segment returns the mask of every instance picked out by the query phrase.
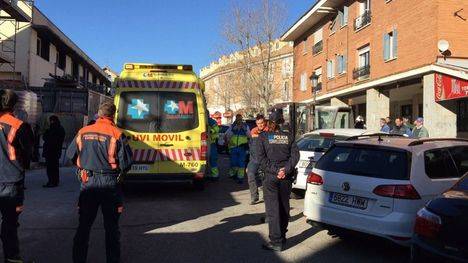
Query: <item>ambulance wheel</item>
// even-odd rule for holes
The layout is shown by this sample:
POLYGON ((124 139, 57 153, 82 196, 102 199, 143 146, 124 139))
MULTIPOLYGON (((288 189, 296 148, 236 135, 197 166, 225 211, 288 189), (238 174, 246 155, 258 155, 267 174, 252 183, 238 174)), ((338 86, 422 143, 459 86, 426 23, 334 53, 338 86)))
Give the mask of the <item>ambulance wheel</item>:
POLYGON ((205 181, 203 180, 194 180, 193 182, 193 186, 194 190, 199 191, 203 191, 205 187, 205 181))

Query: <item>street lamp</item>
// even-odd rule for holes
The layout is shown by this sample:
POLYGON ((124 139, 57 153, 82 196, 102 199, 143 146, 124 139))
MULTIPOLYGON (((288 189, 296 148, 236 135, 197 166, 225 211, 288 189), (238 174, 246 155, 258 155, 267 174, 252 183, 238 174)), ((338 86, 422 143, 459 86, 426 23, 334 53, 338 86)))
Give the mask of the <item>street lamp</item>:
MULTIPOLYGON (((318 85, 319 75, 317 75, 315 71, 314 71, 310 77, 311 84, 313 96, 312 115, 312 124, 314 124, 315 118, 316 97, 318 85)), ((314 127, 314 125, 313 125, 312 129, 316 129, 318 127, 314 127)))

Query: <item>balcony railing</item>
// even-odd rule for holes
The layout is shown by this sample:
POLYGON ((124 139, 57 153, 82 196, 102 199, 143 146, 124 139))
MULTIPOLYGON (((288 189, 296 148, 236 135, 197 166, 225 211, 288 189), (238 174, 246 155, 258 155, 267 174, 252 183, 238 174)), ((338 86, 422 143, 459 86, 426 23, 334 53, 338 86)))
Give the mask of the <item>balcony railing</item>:
POLYGON ((369 77, 370 73, 370 65, 365 65, 367 66, 360 67, 353 70, 353 79, 361 79, 369 77))
POLYGON ((365 13, 355 19, 354 24, 354 29, 357 30, 358 30, 364 27, 369 24, 370 24, 371 20, 371 12, 372 11, 368 10, 364 12, 365 13))
POLYGON ((317 43, 313 45, 312 50, 313 55, 320 53, 323 49, 323 41, 321 41, 317 42, 317 43))

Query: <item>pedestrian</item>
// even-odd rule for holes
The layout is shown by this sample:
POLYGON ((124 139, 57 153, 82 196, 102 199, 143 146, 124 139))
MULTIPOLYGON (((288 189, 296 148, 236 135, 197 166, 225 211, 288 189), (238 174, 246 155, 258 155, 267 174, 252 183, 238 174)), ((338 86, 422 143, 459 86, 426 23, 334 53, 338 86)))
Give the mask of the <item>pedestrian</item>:
POLYGON ((250 132, 249 128, 243 121, 242 115, 238 114, 237 113, 235 121, 226 133, 226 140, 228 143, 229 152, 230 156, 230 164, 229 177, 236 180, 240 184, 242 184, 245 176, 246 160, 248 148, 248 141, 250 136, 250 132))
POLYGON ((380 121, 380 127, 381 127, 380 131, 384 133, 390 133, 390 127, 388 126, 385 118, 381 118, 380 121))
POLYGON ((220 129, 217 123, 214 119, 210 117, 208 120, 210 131, 210 154, 209 158, 210 168, 210 173, 209 180, 216 181, 220 180, 219 179, 218 158, 217 146, 217 142, 219 138, 219 133, 220 129))
POLYGON ((411 123, 410 118, 408 117, 404 117, 402 118, 403 120, 403 125, 408 129, 411 131, 414 129, 414 125, 412 124, 411 123))
POLYGON ((260 142, 258 154, 261 168, 265 173, 265 177, 263 183, 263 188, 266 213, 269 229, 269 235, 270 241, 262 246, 266 250, 282 251, 286 240, 286 235, 290 214, 290 205, 289 201, 292 185, 296 172, 295 168, 299 160, 299 151, 292 134, 283 131, 279 129, 279 125, 283 122, 283 117, 277 112, 273 112, 269 117, 269 130, 260 135, 260 142))
POLYGON ((20 213, 23 211, 25 170, 24 165, 25 157, 31 158, 32 148, 31 140, 26 136, 30 136, 31 131, 27 131, 28 127, 25 123, 13 116, 13 112, 18 99, 14 91, 8 89, 0 91, 0 96, 1 100, 0 107, 0 185, 0 211, 2 215, 1 234, 1 238, 3 245, 3 253, 5 258, 5 262, 11 263, 16 262, 23 262, 20 253, 18 236, 17 231, 19 225, 18 221, 20 213))
POLYGON ((43 136, 44 143, 43 146, 43 156, 46 161, 46 168, 48 179, 48 181, 43 187, 49 188, 58 186, 60 181, 59 170, 59 161, 62 154, 62 148, 65 136, 65 131, 61 124, 59 118, 55 115, 49 116, 49 128, 45 132, 43 136))
POLYGON ((429 133, 427 129, 423 126, 424 124, 424 119, 421 117, 420 117, 416 119, 415 124, 415 128, 414 126, 412 137, 415 138, 419 139, 420 138, 427 138, 429 137, 429 133))
POLYGON ((123 210, 123 206, 119 184, 123 175, 130 169, 132 161, 132 152, 123 133, 114 124, 114 119, 116 108, 111 102, 105 102, 99 106, 99 117, 95 124, 82 128, 68 148, 67 155, 78 167, 77 173, 81 183, 79 200, 78 204, 79 210, 79 224, 74 238, 73 249, 73 263, 83 263, 87 261, 87 255, 90 231, 100 206, 103 214, 105 234, 107 262, 120 262, 120 243, 119 218, 123 210))
POLYGON ((249 188, 251 196, 251 200, 250 204, 253 205, 257 204, 259 200, 258 184, 259 162, 258 154, 259 140, 259 135, 264 132, 268 130, 266 121, 264 115, 259 114, 256 118, 256 123, 257 127, 254 128, 251 132, 251 138, 249 142, 249 146, 250 158, 247 168, 247 173, 249 188))
POLYGON ((387 126, 391 129, 389 130, 392 130, 394 125, 393 126, 393 122, 391 118, 389 117, 387 117, 385 118, 387 126))
POLYGON ((399 117, 395 119, 395 127, 394 125, 390 133, 391 134, 401 135, 407 137, 411 137, 411 131, 406 127, 403 124, 402 118, 399 118, 399 117))
POLYGON ((363 117, 362 116, 358 116, 356 119, 355 127, 353 128, 358 129, 365 129, 365 121, 363 117))

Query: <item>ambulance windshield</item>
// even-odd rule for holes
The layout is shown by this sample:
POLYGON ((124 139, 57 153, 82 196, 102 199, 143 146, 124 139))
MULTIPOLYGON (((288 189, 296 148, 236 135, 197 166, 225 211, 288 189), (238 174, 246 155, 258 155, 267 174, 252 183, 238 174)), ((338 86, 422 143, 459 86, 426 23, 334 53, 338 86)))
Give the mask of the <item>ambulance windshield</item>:
POLYGON ((145 133, 169 133, 180 132, 194 129, 198 127, 198 113, 196 96, 194 93, 178 92, 156 91, 148 91, 144 92, 127 92, 121 93, 120 98, 118 117, 117 124, 120 128, 136 132, 145 133))

